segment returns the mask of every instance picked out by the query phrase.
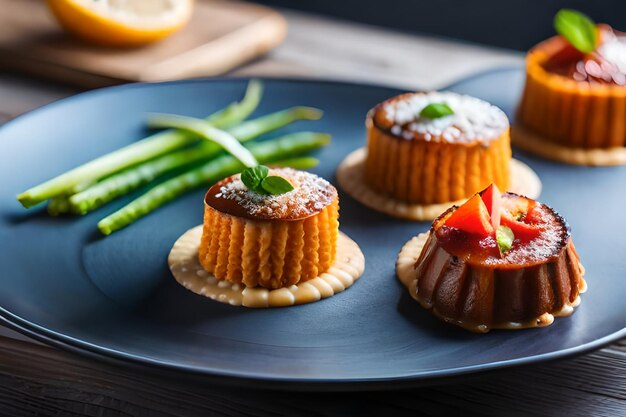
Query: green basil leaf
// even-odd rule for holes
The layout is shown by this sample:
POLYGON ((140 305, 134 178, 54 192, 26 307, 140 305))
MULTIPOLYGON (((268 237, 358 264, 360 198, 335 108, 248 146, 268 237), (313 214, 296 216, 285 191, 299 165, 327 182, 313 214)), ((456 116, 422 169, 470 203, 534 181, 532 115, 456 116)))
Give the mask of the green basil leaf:
POLYGON ((581 52, 586 53, 591 53, 596 49, 597 43, 597 28, 595 23, 586 15, 575 10, 569 9, 562 9, 555 15, 554 22, 555 30, 561 35, 574 47, 581 52))
POLYGON ((422 109, 420 113, 420 117, 431 119, 435 119, 454 114, 454 111, 445 103, 431 103, 422 109))
POLYGON ((496 231, 496 241, 501 252, 505 253, 510 250, 513 243, 514 237, 513 231, 507 226, 499 225, 496 231))
POLYGON ((288 181, 282 177, 278 176, 268 176, 262 180, 261 185, 263 189, 267 192, 272 195, 277 195, 286 193, 294 189, 293 185, 288 181))
POLYGON ((245 169, 241 174, 241 179, 245 186, 249 189, 253 191, 257 191, 261 186, 262 181, 268 176, 269 172, 269 168, 262 165, 257 166, 245 169))

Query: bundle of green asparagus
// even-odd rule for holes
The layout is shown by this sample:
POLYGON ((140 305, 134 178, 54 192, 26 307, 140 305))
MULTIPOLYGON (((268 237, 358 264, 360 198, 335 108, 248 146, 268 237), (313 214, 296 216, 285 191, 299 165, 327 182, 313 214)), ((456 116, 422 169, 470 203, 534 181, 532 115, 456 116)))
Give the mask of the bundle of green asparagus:
POLYGON ((259 105, 262 95, 262 84, 257 81, 250 81, 243 99, 204 119, 199 119, 183 116, 157 114, 149 117, 148 127, 167 129, 82 165, 23 192, 16 197, 24 207, 29 208, 46 201, 49 214, 86 214, 147 184, 154 185, 142 195, 100 221, 97 227, 105 236, 130 224, 168 202, 191 190, 212 184, 247 167, 261 163, 305 169, 313 167, 320 161, 302 155, 329 144, 330 136, 324 133, 308 132, 291 133, 272 139, 254 142, 256 138, 299 120, 317 120, 323 115, 320 110, 308 107, 294 107, 246 121, 259 105))

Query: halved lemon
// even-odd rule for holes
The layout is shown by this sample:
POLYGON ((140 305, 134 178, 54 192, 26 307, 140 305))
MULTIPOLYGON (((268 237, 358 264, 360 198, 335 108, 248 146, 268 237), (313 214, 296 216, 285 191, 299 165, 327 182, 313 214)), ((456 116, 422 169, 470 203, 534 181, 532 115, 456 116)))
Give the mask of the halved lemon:
POLYGON ((88 41, 102 45, 123 47, 138 46, 159 40, 182 28, 190 19, 193 6, 193 0, 47 0, 47 4, 61 25, 70 32, 88 41))

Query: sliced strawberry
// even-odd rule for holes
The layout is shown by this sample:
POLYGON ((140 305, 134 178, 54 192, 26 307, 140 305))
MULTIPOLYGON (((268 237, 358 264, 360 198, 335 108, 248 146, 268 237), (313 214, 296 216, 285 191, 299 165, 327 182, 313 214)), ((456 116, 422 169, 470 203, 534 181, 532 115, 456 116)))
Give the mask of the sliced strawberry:
POLYGON ((520 221, 526 217, 526 214, 531 206, 532 201, 524 197, 516 197, 518 196, 510 198, 504 198, 502 204, 502 212, 512 218, 516 220, 520 221))
POLYGON ((502 215, 505 216, 505 215, 514 220, 532 224, 541 223, 540 210, 536 210, 537 202, 525 197, 517 197, 515 198, 503 198, 502 203, 502 215))
POLYGON ((491 218, 491 223, 494 229, 497 229, 500 224, 500 220, 502 208, 502 195, 496 184, 492 184, 480 193, 479 193, 486 207, 491 218))
POLYGON ((525 223, 534 224, 540 223, 542 219, 540 218, 541 214, 541 211, 536 209, 537 205, 536 201, 532 200, 529 200, 529 204, 527 209, 526 214, 523 220, 525 223))
POLYGON ((476 194, 460 207, 453 212, 444 225, 449 227, 453 227, 463 231, 481 236, 488 236, 493 234, 494 230, 487 208, 480 195, 476 194))
POLYGON ((507 214, 503 214, 501 218, 501 224, 507 226, 512 230, 514 235, 516 239, 518 238, 523 241, 531 240, 539 236, 541 232, 541 228, 535 225, 526 223, 522 221, 518 221, 511 217, 507 214))

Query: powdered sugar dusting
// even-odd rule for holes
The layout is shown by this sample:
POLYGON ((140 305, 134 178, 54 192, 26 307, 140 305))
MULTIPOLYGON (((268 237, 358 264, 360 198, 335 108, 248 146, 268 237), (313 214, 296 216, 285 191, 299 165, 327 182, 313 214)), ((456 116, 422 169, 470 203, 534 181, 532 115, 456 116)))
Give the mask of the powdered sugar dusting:
POLYGON ((544 204, 538 203, 535 209, 541 214, 537 216, 540 220, 537 224, 542 230, 539 236, 524 244, 520 244, 519 239, 515 240, 510 250, 501 258, 490 259, 492 264, 521 264, 539 262, 546 260, 558 254, 560 250, 566 242, 569 234, 567 226, 562 223, 562 219, 544 204))
POLYGON ((281 176, 289 181, 294 186, 294 190, 280 195, 263 195, 250 190, 242 182, 239 173, 223 181, 215 198, 219 199, 230 200, 237 203, 249 216, 260 219, 300 219, 316 214, 330 204, 337 197, 337 191, 328 181, 314 174, 289 168, 270 169, 269 175, 281 176))
POLYGON ((610 75, 615 83, 619 85, 625 85, 626 63, 626 37, 622 36, 617 36, 613 31, 605 30, 602 35, 603 40, 597 51, 608 63, 612 64, 616 68, 601 68, 610 75))
POLYGON ((471 142, 476 140, 489 141, 497 138, 510 126, 507 117, 502 110, 482 100, 470 96, 447 92, 433 92, 429 93, 415 93, 403 95, 382 104, 386 119, 392 123, 390 130, 394 135, 412 139, 417 135, 423 139, 429 141, 458 142, 471 142), (430 103, 445 103, 453 110, 455 114, 435 119, 422 118, 419 113, 430 103))

